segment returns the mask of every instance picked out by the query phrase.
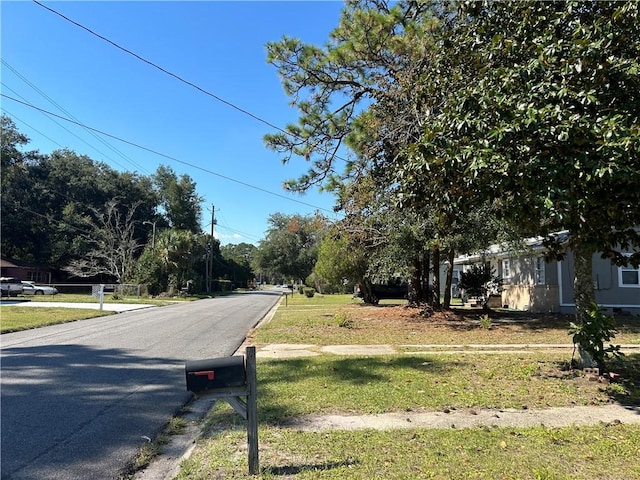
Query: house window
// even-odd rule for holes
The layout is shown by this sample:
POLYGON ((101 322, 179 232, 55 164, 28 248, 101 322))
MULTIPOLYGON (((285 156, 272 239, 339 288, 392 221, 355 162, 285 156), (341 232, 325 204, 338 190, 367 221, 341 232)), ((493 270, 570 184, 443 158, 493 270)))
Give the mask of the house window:
POLYGON ((535 260, 535 269, 534 273, 535 277, 535 284, 542 285, 546 283, 545 272, 545 261, 544 257, 537 257, 535 260))
POLYGON ((502 262, 502 277, 505 279, 511 278, 510 259, 503 259, 502 262))
POLYGON ((40 283, 44 281, 44 276, 42 272, 38 271, 29 271, 27 274, 27 279, 28 281, 32 281, 38 283, 40 283))
POLYGON ((619 267, 619 286, 626 288, 640 288, 640 268, 635 269, 630 267, 619 267))

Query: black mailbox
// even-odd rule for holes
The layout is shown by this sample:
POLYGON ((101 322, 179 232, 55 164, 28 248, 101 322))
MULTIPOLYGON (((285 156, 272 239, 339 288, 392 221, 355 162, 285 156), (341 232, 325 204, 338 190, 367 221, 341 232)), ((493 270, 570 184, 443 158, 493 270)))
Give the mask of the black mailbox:
POLYGON ((187 390, 194 392, 216 389, 222 389, 230 387, 237 387, 246 385, 246 378, 244 361, 244 357, 240 356, 227 357, 201 360, 187 361, 185 366, 187 390))

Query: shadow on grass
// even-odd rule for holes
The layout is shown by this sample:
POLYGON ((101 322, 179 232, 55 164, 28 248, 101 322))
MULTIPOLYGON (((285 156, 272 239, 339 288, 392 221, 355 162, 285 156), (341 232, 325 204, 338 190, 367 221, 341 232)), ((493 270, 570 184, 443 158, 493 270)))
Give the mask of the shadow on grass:
MULTIPOLYGON (((450 362, 439 359, 431 359, 427 362, 423 357, 374 356, 370 357, 344 357, 316 359, 286 359, 268 361, 269 367, 260 369, 258 381, 259 397, 263 398, 260 414, 261 420, 278 426, 282 420, 300 414, 295 405, 290 406, 278 401, 278 391, 300 388, 300 396, 323 396, 332 390, 340 392, 344 395, 361 395, 360 389, 368 389, 370 395, 384 395, 387 387, 395 382, 404 382, 406 372, 413 370, 434 373, 443 373, 452 368, 450 362), (360 393, 354 391, 358 388, 360 393)), ((328 396, 339 402, 340 394, 328 396)), ((457 367, 465 363, 457 360, 457 367)), ((407 377, 416 378, 409 373, 407 377)))
MULTIPOLYGON (((385 385, 397 382, 412 382, 415 377, 405 372, 412 370, 439 374, 443 374, 451 368, 454 362, 458 368, 467 364, 464 360, 449 361, 433 358, 428 359, 418 356, 373 356, 371 357, 326 357, 319 360, 319 357, 270 360, 258 365, 258 411, 260 424, 280 426, 285 419, 301 414, 296 405, 289 405, 283 402, 281 392, 288 391, 286 395, 291 395, 291 389, 299 389, 300 396, 320 397, 333 390, 343 392, 343 395, 358 395, 354 389, 371 388, 371 395, 384 395, 385 385)), ((212 413, 210 419, 215 426, 209 433, 214 436, 218 430, 244 424, 242 418, 228 408, 212 413)))
POLYGON ((611 383, 607 388, 607 392, 611 399, 623 405, 636 407, 637 414, 640 414, 640 353, 632 353, 610 362, 610 370, 620 375, 620 378, 616 381, 611 383))
MULTIPOLYGON (((431 359, 426 363, 424 358, 412 356, 401 357, 393 356, 363 356, 361 357, 340 357, 328 359, 324 359, 319 363, 304 358, 273 360, 268 361, 269 368, 261 371, 259 381, 260 385, 268 388, 269 384, 288 382, 294 383, 304 380, 322 380, 329 385, 341 385, 346 383, 357 386, 379 381, 390 381, 394 376, 393 369, 415 369, 420 371, 445 372, 450 362, 437 359, 431 359)), ((460 366, 460 360, 455 364, 460 366)), ((319 357, 311 357, 315 359, 319 357)))
POLYGON ((338 468, 353 466, 358 464, 359 462, 352 460, 342 460, 344 461, 332 462, 328 462, 316 464, 297 465, 275 466, 267 467, 262 470, 263 474, 279 476, 297 475, 306 472, 315 472, 326 471, 338 468))

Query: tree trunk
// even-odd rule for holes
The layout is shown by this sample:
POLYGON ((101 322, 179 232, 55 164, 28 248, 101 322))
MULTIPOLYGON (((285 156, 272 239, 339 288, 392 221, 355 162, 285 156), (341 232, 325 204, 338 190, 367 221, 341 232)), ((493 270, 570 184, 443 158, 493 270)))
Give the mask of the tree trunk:
POLYGON ((574 299, 576 311, 576 319, 577 323, 582 324, 586 319, 586 314, 591 304, 595 302, 595 294, 593 284, 593 279, 592 262, 593 253, 590 249, 579 246, 573 250, 575 270, 574 287, 574 299))
POLYGON ((409 280, 408 291, 408 297, 409 305, 413 306, 417 306, 422 299, 423 294, 422 287, 422 280, 421 276, 422 272, 422 263, 420 260, 420 255, 416 254, 413 258, 413 270, 411 276, 409 280))
POLYGON ((376 298, 374 297, 371 282, 367 279, 362 279, 360 285, 361 291, 361 295, 364 302, 368 304, 377 304, 378 302, 376 298))
POLYGON ((449 252, 448 259, 448 265, 445 283, 444 299, 443 306, 444 309, 450 309, 451 299, 451 294, 453 274, 454 267, 455 249, 451 248, 449 252))
POLYGON ((430 250, 423 251, 422 272, 421 276, 423 285, 422 284, 423 299, 428 305, 432 305, 433 293, 429 285, 430 263, 430 250))
POLYGON ((440 249, 439 245, 435 245, 433 251, 433 307, 440 307, 440 277, 439 273, 440 263, 440 249))

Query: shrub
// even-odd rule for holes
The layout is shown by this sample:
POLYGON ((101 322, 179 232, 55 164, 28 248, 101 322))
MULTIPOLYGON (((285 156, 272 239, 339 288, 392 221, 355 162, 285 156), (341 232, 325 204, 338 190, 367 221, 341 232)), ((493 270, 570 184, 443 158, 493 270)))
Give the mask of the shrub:
POLYGON ((499 288, 502 283, 501 279, 495 275, 495 271, 488 264, 472 265, 469 270, 465 272, 461 272, 460 281, 458 287, 464 290, 467 295, 471 297, 483 297, 488 300, 490 292, 499 288))
POLYGON ((480 323, 482 328, 487 330, 491 329, 492 323, 492 321, 488 314, 486 314, 480 317, 480 323))
POLYGON ((304 295, 309 298, 310 298, 314 297, 315 293, 315 289, 313 288, 304 288, 304 295))
POLYGON ((339 313, 335 314, 334 319, 339 327, 344 328, 352 328, 356 325, 355 324, 354 320, 349 317, 346 312, 337 312, 339 313))
POLYGON ((303 284, 299 284, 297 287, 297 289, 299 294, 303 294, 304 293, 305 287, 303 284))
POLYGON ((571 322, 568 334, 573 335, 572 339, 574 346, 574 355, 576 346, 581 359, 582 367, 590 367, 592 364, 604 370, 606 361, 610 357, 618 357, 624 355, 620 350, 620 346, 611 344, 607 347, 603 346, 617 333, 614 317, 605 315, 603 309, 593 302, 586 313, 586 320, 578 324, 571 322))

